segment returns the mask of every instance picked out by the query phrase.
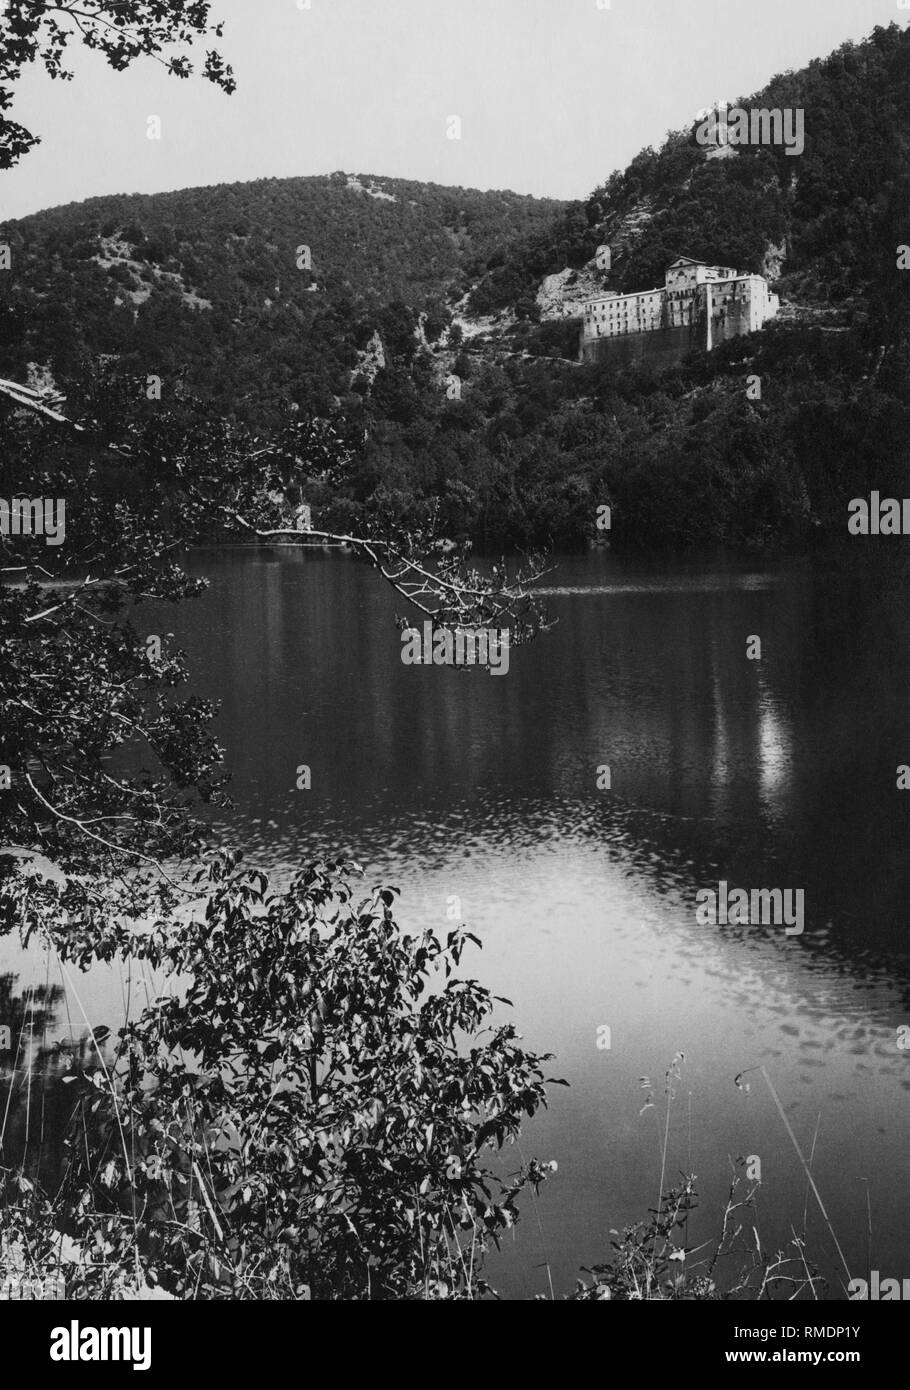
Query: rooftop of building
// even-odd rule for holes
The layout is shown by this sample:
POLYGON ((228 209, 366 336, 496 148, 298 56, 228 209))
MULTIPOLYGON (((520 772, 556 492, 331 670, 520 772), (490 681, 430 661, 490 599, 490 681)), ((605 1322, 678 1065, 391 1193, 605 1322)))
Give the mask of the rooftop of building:
MULTIPOLYGON (((665 294, 667 290, 666 283, 664 286, 623 294, 615 294, 607 293, 590 297, 583 302, 585 305, 632 300, 656 294, 665 294)), ((746 280, 765 280, 763 276, 754 272, 734 272, 714 282, 716 284, 730 284, 746 280)), ((700 265, 707 265, 709 263, 692 261, 687 258, 681 258, 668 267, 668 271, 681 264, 700 265)), ((723 270, 725 267, 708 267, 712 269, 723 270)))

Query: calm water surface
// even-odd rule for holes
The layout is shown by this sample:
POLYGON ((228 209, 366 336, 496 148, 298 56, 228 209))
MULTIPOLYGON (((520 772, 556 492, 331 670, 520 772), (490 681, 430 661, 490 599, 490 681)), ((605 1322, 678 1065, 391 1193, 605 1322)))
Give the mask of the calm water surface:
MULTIPOLYGON (((755 1219, 764 1250, 779 1248, 806 1220, 809 1251, 832 1277, 832 1296, 843 1296, 832 1245, 768 1089, 755 1073, 748 1091, 733 1083, 743 1069, 765 1065, 806 1155, 853 1273, 865 1275, 869 1247, 867 1193, 872 1215, 872 1267, 891 1277, 910 1275, 910 1053, 897 1049, 897 1027, 910 1023, 910 795, 896 791, 896 766, 910 762, 910 581, 883 565, 846 571, 818 559, 785 564, 621 561, 605 553, 564 559, 547 582, 555 629, 530 647, 512 651, 509 674, 403 666, 394 616, 404 605, 354 559, 281 551, 195 554, 189 568, 212 578, 208 594, 183 608, 144 615, 148 632, 171 632, 188 653, 195 691, 222 702, 217 734, 227 747, 236 809, 220 828, 224 838, 280 873, 315 857, 349 851, 366 867, 368 880, 402 888, 401 923, 444 931, 451 896, 484 950, 465 959, 472 973, 514 1002, 514 1017, 529 1047, 558 1054, 551 1070, 572 1083, 527 1130, 522 1151, 559 1164, 540 1197, 489 1271, 505 1298, 546 1293, 548 1260, 557 1292, 569 1290, 579 1269, 609 1255, 610 1230, 642 1218, 658 1197, 664 1074, 677 1051, 686 1057, 673 1102, 668 1171, 697 1173, 701 1209, 689 1232, 693 1246, 717 1232, 734 1159, 758 1155, 763 1177, 755 1219), (805 889, 805 933, 788 939, 780 928, 698 926, 694 894, 722 878, 737 886, 805 889), (311 766, 313 790, 296 790, 296 767, 311 766), (749 636, 761 636, 763 660, 745 659, 749 636), (597 791, 597 767, 611 766, 612 790, 597 791), (653 1081, 656 1108, 644 1111, 643 1076, 653 1081), (601 1025, 611 1028, 611 1050, 596 1047, 601 1025)), ((60 1027, 120 1021, 127 987, 118 974, 100 970, 70 993, 60 1027)), ((6 946, 2 964, 18 973, 20 991, 45 967, 6 946)))

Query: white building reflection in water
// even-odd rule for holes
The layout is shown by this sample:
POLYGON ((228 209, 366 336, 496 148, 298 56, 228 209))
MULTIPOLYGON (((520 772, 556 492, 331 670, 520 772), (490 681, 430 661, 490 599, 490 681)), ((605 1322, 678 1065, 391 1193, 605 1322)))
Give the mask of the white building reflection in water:
POLYGON ((792 731, 766 681, 759 672, 758 682, 759 692, 758 725, 759 795, 765 812, 780 817, 784 808, 783 803, 792 791, 793 754, 792 749, 792 731))

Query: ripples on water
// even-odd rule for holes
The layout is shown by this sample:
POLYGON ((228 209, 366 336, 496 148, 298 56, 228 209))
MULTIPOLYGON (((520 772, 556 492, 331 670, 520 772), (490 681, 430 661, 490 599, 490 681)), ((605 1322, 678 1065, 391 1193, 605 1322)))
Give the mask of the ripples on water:
MULTIPOLYGON (((736 1073, 764 1064, 806 1153, 815 1145, 814 1173, 847 1256, 864 1269, 868 1181, 876 1267, 900 1272, 910 1218, 906 1165, 910 1058, 896 1049, 896 1028, 910 1021, 908 811, 895 786, 895 768, 910 757, 910 651, 904 583, 801 566, 763 569, 626 566, 604 554, 565 560, 546 593, 558 626, 534 645, 512 651, 508 677, 401 665, 394 601, 369 571, 350 560, 285 554, 194 556, 193 566, 214 580, 205 598, 166 617, 188 655, 198 693, 224 701, 218 734, 229 750, 236 809, 216 831, 281 880, 313 858, 348 854, 366 866, 366 880, 400 886, 402 924, 444 930, 453 897, 485 948, 467 963, 493 990, 514 1000, 514 1017, 530 1046, 558 1054, 553 1069, 572 1084, 528 1130, 523 1149, 560 1164, 539 1201, 543 1240, 530 1213, 493 1267, 495 1283, 512 1297, 545 1291, 547 1258, 557 1287, 568 1291, 579 1268, 609 1255, 610 1229, 644 1217, 657 1198, 663 1075, 676 1051, 687 1057, 673 1104, 670 1168, 695 1170, 703 1208, 690 1233, 692 1243, 715 1236, 734 1158, 759 1154, 764 1172, 757 1219, 764 1249, 785 1243, 806 1209, 805 1179, 762 1082, 736 1087, 736 1073), (724 877, 732 886, 804 887, 807 923, 800 939, 768 927, 703 927, 695 921, 695 893, 724 877), (641 1115, 643 1075, 655 1082, 657 1110, 641 1115), (763 661, 746 661, 746 638, 762 635, 763 661), (312 792, 294 789, 300 763, 312 767, 312 792), (600 764, 611 766, 612 791, 595 790, 600 764), (611 1027, 612 1050, 597 1050, 597 1028, 611 1027)), ((126 984, 111 973, 83 983, 88 1013, 122 1009, 126 984)), ((809 1248, 830 1272, 830 1238, 809 1206, 809 1248)))

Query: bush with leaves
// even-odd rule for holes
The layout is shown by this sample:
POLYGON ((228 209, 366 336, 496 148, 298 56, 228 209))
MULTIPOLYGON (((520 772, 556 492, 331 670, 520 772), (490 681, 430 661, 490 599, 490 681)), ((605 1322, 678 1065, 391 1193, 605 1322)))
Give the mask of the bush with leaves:
POLYGON ((241 871, 221 855, 207 868, 203 895, 190 921, 165 923, 132 938, 126 948, 174 985, 123 1031, 117 1060, 81 1080, 73 1113, 69 1162, 56 1212, 37 1191, 8 1190, 7 1228, 35 1219, 39 1209, 81 1249, 98 1251, 97 1263, 70 1278, 71 1290, 93 1297, 137 1279, 183 1297, 362 1299, 474 1298, 489 1291, 482 1272, 485 1253, 518 1218, 516 1199, 527 1184, 540 1185, 549 1169, 533 1162, 508 1178, 492 1170, 490 1153, 517 1137, 522 1119, 545 1104, 544 1057, 523 1050, 513 1025, 493 1020, 496 1000, 484 986, 456 974, 469 933, 459 925, 442 941, 430 930, 408 937, 393 920, 394 889, 377 889, 356 902, 343 865, 310 866, 285 892, 273 892, 263 874, 241 871))

